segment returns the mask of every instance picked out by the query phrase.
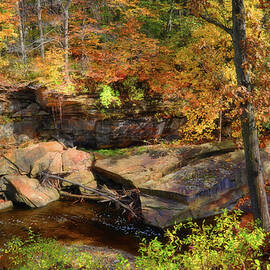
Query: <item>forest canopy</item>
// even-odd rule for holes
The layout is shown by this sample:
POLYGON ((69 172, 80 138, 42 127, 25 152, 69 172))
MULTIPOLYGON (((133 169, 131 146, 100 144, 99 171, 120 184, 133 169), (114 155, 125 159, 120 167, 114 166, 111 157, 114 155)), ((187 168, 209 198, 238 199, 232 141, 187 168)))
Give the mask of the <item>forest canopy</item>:
POLYGON ((270 126, 269 118, 270 108, 269 104, 270 60, 269 1, 245 0, 246 10, 247 37, 245 47, 247 51, 247 60, 244 67, 249 70, 254 91, 248 95, 243 89, 238 87, 235 72, 233 43, 229 32, 232 27, 232 2, 227 0, 211 0, 207 1, 189 0, 185 1, 175 0, 23 0, 0 0, 0 75, 2 81, 15 82, 37 82, 60 93, 90 93, 94 91, 100 92, 104 107, 119 106, 126 102, 138 102, 149 96, 158 95, 166 100, 178 101, 178 111, 168 111, 167 117, 178 115, 184 116, 187 122, 182 131, 183 139, 187 141, 210 139, 217 135, 221 116, 233 127, 232 136, 238 137, 240 133, 239 105, 244 98, 248 98, 257 107, 256 116, 260 130, 268 130, 270 126))

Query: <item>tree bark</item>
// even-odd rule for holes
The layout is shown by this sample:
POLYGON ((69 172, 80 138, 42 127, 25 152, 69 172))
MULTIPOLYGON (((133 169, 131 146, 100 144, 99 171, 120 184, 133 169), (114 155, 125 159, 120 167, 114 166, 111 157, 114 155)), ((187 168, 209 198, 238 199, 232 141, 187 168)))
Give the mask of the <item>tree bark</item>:
POLYGON ((169 33, 172 29, 172 24, 173 14, 174 6, 173 8, 174 2, 174 0, 171 0, 170 5, 169 15, 166 27, 166 32, 169 33))
POLYGON ((219 142, 223 141, 222 140, 222 119, 223 115, 222 117, 222 111, 220 111, 219 114, 219 142))
POLYGON ((40 40, 40 48, 41 56, 43 60, 45 59, 44 44, 44 38, 42 25, 41 8, 41 0, 37 0, 37 6, 38 20, 38 24, 40 40))
POLYGON ((25 34, 24 27, 25 29, 24 22, 25 24, 24 6, 24 2, 22 1, 18 1, 17 4, 18 13, 19 17, 19 31, 20 41, 21 53, 22 61, 25 67, 26 63, 26 55, 25 38, 25 34))
MULTIPOLYGON (((241 117, 242 135, 244 146, 247 178, 253 215, 255 220, 259 219, 261 221, 261 225, 266 231, 270 231, 270 222, 269 211, 266 194, 264 186, 264 178, 263 169, 260 156, 258 135, 254 113, 254 108, 251 102, 247 99, 241 103, 241 117)), ((239 95, 243 94, 247 96, 251 94, 253 89, 248 71, 248 70, 245 66, 247 62, 246 39, 246 32, 245 15, 244 0, 232 0, 232 12, 233 28, 231 29, 227 27, 215 19, 207 15, 201 14, 199 16, 206 21, 214 25, 227 32, 232 37, 234 50, 234 63, 236 72, 238 86, 244 91, 239 95)), ((243 96, 239 98, 244 98, 243 96)))
MULTIPOLYGON (((258 137, 253 105, 247 100, 242 103, 241 111, 241 116, 242 134, 244 145, 247 177, 252 209, 255 220, 260 219, 262 223, 261 225, 265 230, 270 231, 270 221, 269 212, 266 194, 264 186, 264 178, 262 165, 260 155, 258 137)), ((234 62, 236 70, 237 80, 239 86, 244 88, 248 95, 252 92, 252 86, 248 72, 248 71, 244 66, 247 60, 246 53, 246 36, 245 15, 244 0, 232 0, 232 8, 233 28, 232 34, 234 50, 234 62)))
POLYGON ((69 78, 69 8, 71 4, 72 0, 68 0, 64 6, 63 8, 64 12, 64 42, 65 60, 65 69, 66 79, 68 82, 69 78))

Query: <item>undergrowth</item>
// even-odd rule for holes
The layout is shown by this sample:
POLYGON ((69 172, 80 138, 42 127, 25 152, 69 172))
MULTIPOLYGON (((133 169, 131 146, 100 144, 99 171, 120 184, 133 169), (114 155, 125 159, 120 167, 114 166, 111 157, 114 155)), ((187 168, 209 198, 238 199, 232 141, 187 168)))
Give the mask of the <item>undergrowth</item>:
POLYGON ((165 245, 156 239, 152 240, 149 244, 144 241, 140 249, 141 256, 137 258, 137 266, 141 269, 176 270, 180 269, 195 270, 213 270, 222 269, 226 270, 235 269, 265 269, 270 270, 269 257, 269 253, 267 259, 263 258, 264 249, 270 244, 267 241, 267 233, 261 228, 255 225, 251 225, 247 227, 241 227, 239 219, 241 212, 236 210, 233 214, 229 214, 226 210, 222 215, 215 217, 214 224, 206 225, 204 222, 201 227, 196 223, 191 221, 186 223, 181 223, 174 226, 173 230, 167 230, 166 234, 169 240, 165 245), (179 231, 184 229, 191 232, 184 238, 179 237, 179 231))
POLYGON ((98 153, 107 157, 121 156, 133 154, 137 154, 142 153, 147 151, 147 148, 144 146, 136 146, 134 147, 123 148, 109 149, 103 149, 95 150, 94 152, 98 153))
POLYGON ((53 239, 46 239, 34 234, 30 229, 28 240, 24 241, 18 238, 14 238, 7 243, 2 251, 10 256, 14 269, 26 270, 31 269, 98 269, 108 269, 125 270, 129 269, 152 270, 216 270, 221 269, 225 270, 238 269, 243 269, 270 270, 269 255, 264 254, 269 243, 268 242, 268 234, 261 228, 255 225, 250 225, 247 227, 241 227, 239 219, 240 211, 236 211, 231 215, 225 210, 223 214, 215 218, 214 224, 208 225, 204 223, 200 226, 194 222, 181 223, 177 225, 171 230, 167 230, 166 235, 169 238, 165 245, 156 238, 149 242, 143 241, 139 251, 141 255, 136 258, 136 266, 131 266, 130 262, 119 255, 117 259, 113 265, 104 261, 102 257, 93 256, 88 252, 83 252, 76 248, 63 246, 53 239), (180 237, 179 231, 184 229, 190 232, 186 237, 180 237))
POLYGON ((103 267, 105 266, 101 258, 91 256, 91 254, 86 252, 82 252, 78 249, 74 247, 70 248, 62 245, 55 240, 50 238, 48 239, 43 238, 40 236, 33 233, 31 229, 29 231, 29 236, 26 241, 22 241, 20 238, 14 237, 5 245, 4 252, 9 255, 12 263, 12 269, 27 270, 42 270, 53 269, 57 270, 68 269, 104 269, 103 267))

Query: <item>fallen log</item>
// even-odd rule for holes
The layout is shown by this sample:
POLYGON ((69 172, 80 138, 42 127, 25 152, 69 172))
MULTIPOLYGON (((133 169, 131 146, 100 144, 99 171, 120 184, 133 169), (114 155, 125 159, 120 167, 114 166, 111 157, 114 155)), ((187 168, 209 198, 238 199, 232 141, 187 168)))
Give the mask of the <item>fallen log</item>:
POLYGON ((54 179, 72 184, 72 185, 76 185, 88 191, 90 191, 104 198, 105 198, 104 202, 112 201, 127 210, 133 215, 131 216, 138 218, 138 217, 131 207, 130 206, 130 205, 125 204, 120 201, 121 197, 122 198, 126 196, 118 196, 111 192, 109 195, 108 192, 103 192, 93 188, 87 187, 81 184, 65 179, 59 176, 58 176, 43 172, 40 173, 41 178, 41 182, 44 184, 46 184, 48 178, 54 179))

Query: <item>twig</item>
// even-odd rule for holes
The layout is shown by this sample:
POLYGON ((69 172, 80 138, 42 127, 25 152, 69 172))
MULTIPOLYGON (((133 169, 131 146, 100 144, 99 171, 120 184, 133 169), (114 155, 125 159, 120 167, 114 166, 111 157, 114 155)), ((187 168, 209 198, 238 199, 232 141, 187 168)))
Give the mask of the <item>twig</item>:
POLYGON ((71 197, 76 198, 87 199, 91 199, 95 200, 97 199, 101 199, 101 195, 99 198, 98 195, 84 195, 72 194, 68 192, 62 191, 60 191, 60 195, 71 197))

